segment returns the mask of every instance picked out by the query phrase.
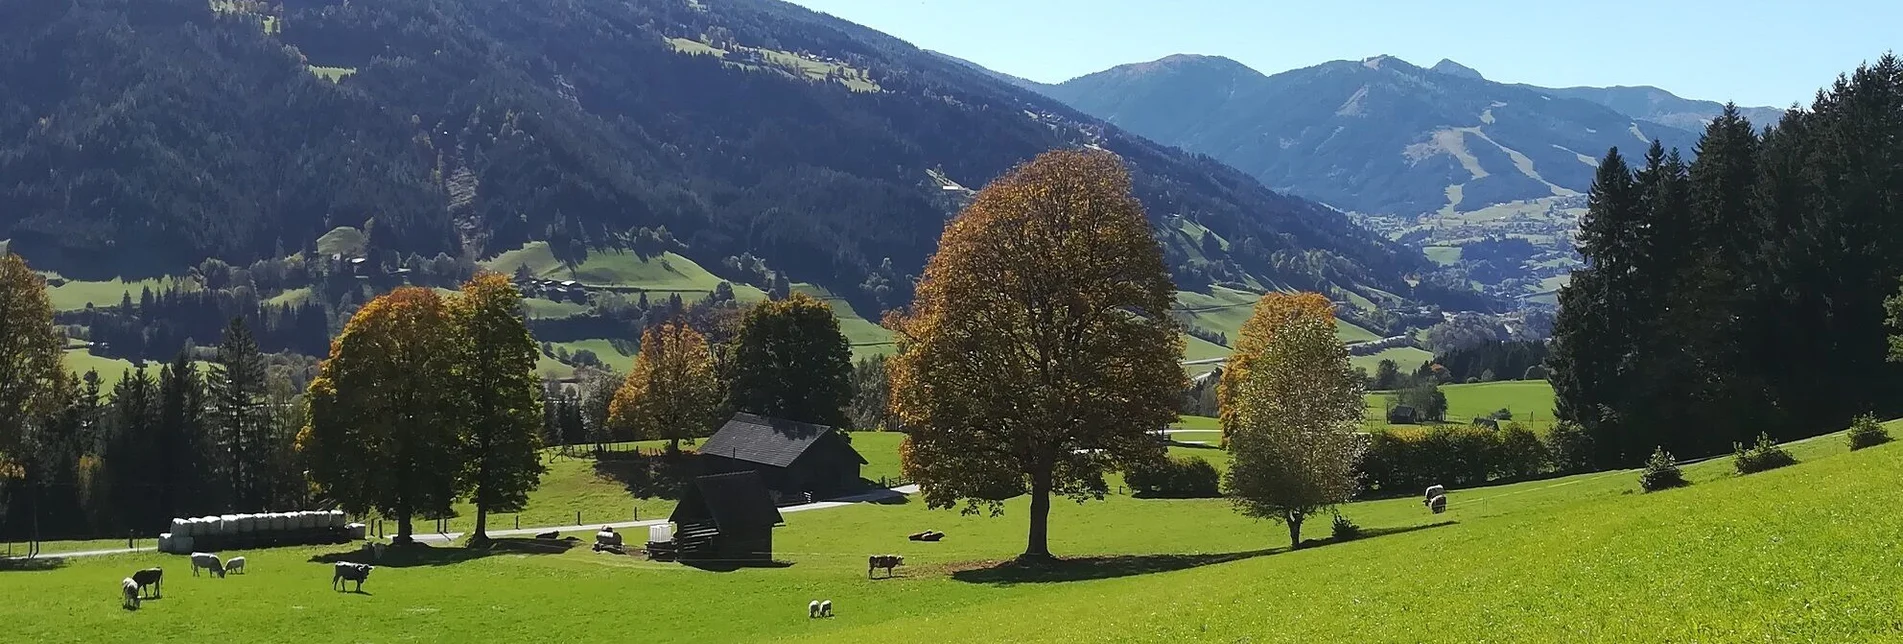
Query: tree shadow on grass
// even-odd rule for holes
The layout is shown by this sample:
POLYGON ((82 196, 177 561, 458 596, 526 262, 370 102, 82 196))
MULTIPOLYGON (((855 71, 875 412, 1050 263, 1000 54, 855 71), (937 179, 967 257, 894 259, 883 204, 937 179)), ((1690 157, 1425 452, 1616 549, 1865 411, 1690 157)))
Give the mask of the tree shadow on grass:
MULTIPOLYGON (((950 577, 961 582, 1006 586, 1028 583, 1056 583, 1107 579, 1170 572, 1291 552, 1288 546, 1264 549, 1225 553, 1088 556, 1027 563, 1016 560, 1000 562, 978 562, 961 566, 954 564, 950 577)), ((1365 529, 1358 540, 1454 525, 1454 520, 1407 527, 1365 529)), ((1302 550, 1334 545, 1334 540, 1303 540, 1302 550)))
POLYGON ((505 538, 464 546, 433 546, 421 543, 387 547, 378 558, 362 548, 316 555, 308 560, 313 563, 333 564, 340 562, 363 563, 379 567, 402 568, 453 565, 493 555, 516 554, 561 554, 580 545, 581 541, 574 539, 551 540, 526 538, 505 538))
POLYGON ((13 558, 0 558, 0 572, 25 572, 48 571, 66 567, 68 563, 67 558, 55 556, 42 556, 33 558, 17 557, 13 558))
POLYGON ((701 570, 712 572, 733 572, 738 570, 751 568, 762 569, 775 569, 791 567, 794 563, 783 561, 723 560, 681 560, 682 565, 701 570))
POLYGON ((696 454, 685 453, 673 456, 623 456, 612 458, 597 458, 592 466, 597 477, 614 481, 622 485, 629 494, 637 498, 678 500, 683 486, 702 470, 696 454))

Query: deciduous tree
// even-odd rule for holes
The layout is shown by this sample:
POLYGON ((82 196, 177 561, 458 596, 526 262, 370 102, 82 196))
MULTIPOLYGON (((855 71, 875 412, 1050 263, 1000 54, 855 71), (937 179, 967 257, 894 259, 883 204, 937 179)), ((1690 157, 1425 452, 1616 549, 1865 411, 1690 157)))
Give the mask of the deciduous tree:
POLYGON ((466 479, 461 433, 466 417, 466 397, 458 390, 456 372, 462 352, 451 307, 432 290, 406 286, 364 304, 333 342, 332 349, 308 389, 310 423, 300 434, 297 446, 308 462, 312 479, 322 493, 354 513, 374 511, 397 520, 399 544, 410 542, 413 517, 447 516, 466 479))
POLYGON ((1300 547, 1300 530, 1305 519, 1348 500, 1357 489, 1356 466, 1365 444, 1355 431, 1365 409, 1362 380, 1351 369, 1345 346, 1336 338, 1332 303, 1324 296, 1313 293, 1289 294, 1271 293, 1262 298, 1241 330, 1241 337, 1221 382, 1221 424, 1233 461, 1224 481, 1225 491, 1239 511, 1250 516, 1274 520, 1286 524, 1292 547, 1300 547))
POLYGON ((53 309, 46 292, 45 280, 32 270, 20 256, 9 253, 0 258, 0 483, 23 475, 21 467, 32 446, 32 433, 38 419, 45 417, 61 403, 55 397, 57 379, 64 375, 62 338, 53 325, 53 309))
POLYGON ((539 395, 540 383, 535 373, 539 351, 524 318, 521 294, 509 280, 498 273, 482 273, 467 282, 452 307, 456 323, 455 336, 460 345, 457 386, 467 400, 464 443, 468 451, 469 482, 476 513, 474 539, 486 540, 486 519, 490 512, 521 512, 546 469, 540 460, 542 411, 539 395))
POLYGON ((889 363, 893 410, 910 432, 902 462, 930 507, 1000 512, 1004 498, 1028 492, 1031 497, 1025 561, 1047 560, 1050 497, 1101 498, 1104 469, 1161 459, 1162 446, 1149 434, 1175 419, 1175 403, 1184 386, 1178 324, 1167 315, 1175 294, 1158 244, 1130 187, 1130 176, 1118 158, 1105 152, 1062 151, 1045 154, 992 183, 949 225, 923 277, 910 313, 887 318, 901 338, 899 352, 889 363))
POLYGON ((681 322, 670 322, 647 329, 643 334, 641 346, 629 375, 614 395, 609 412, 609 424, 639 437, 669 440, 669 450, 678 450, 679 440, 710 435, 723 397, 709 348, 701 334, 681 322))
POLYGON ((828 303, 797 291, 782 299, 758 304, 744 313, 734 347, 730 390, 731 400, 736 410, 785 419, 841 427, 851 425, 847 412, 851 403, 851 349, 828 303))

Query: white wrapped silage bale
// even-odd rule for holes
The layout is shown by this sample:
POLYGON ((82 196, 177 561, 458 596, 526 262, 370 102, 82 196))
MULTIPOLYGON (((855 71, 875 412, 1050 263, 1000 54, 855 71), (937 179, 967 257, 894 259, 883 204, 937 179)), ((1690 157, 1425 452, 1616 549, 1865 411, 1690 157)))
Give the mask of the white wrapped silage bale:
POLYGON ((340 529, 346 527, 347 522, 345 514, 342 510, 332 510, 328 512, 329 520, 329 527, 340 529))
POLYGON ((306 531, 318 528, 320 520, 318 513, 314 511, 302 511, 298 513, 298 529, 306 531))
POLYGON ((168 553, 172 552, 172 533, 161 533, 158 538, 157 548, 160 553, 168 553))
POLYGON ((237 534, 238 526, 238 515, 234 514, 228 514, 219 516, 222 526, 220 530, 220 534, 227 535, 232 535, 237 534))
POLYGON ((286 531, 289 527, 289 516, 285 513, 271 513, 268 515, 269 526, 269 530, 273 532, 281 532, 286 531))
POLYGON ((241 514, 234 515, 230 523, 229 531, 238 534, 248 534, 255 531, 255 523, 250 514, 241 514))
POLYGON ((187 520, 180 518, 175 518, 171 520, 170 527, 170 533, 175 534, 181 533, 184 529, 185 521, 187 520))
POLYGON ((179 554, 188 554, 194 551, 195 537, 174 535, 171 540, 172 552, 179 554))
POLYGON ((352 540, 360 540, 364 539, 367 533, 367 525, 360 523, 350 523, 345 526, 345 530, 348 538, 352 540))

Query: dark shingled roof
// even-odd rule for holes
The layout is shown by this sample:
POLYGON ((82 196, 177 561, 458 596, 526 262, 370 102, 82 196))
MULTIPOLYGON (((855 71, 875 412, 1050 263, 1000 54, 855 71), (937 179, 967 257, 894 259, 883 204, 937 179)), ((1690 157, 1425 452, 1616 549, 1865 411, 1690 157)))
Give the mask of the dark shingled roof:
MULTIPOLYGON (((727 457, 738 460, 780 467, 788 467, 824 436, 836 430, 829 426, 772 418, 746 413, 736 413, 717 433, 698 447, 699 454, 727 457)), ((866 462, 850 445, 846 446, 862 464, 866 462)))
POLYGON ((763 481, 756 471, 745 471, 696 477, 686 492, 670 518, 674 523, 691 523, 712 519, 721 530, 770 527, 784 522, 763 481))

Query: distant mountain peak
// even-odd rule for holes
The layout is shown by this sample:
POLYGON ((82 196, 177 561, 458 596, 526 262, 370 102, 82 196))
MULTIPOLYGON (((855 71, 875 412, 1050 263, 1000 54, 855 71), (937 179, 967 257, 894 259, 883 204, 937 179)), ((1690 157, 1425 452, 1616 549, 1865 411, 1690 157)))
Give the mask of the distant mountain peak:
POLYGON ((1411 69, 1418 69, 1418 67, 1401 58, 1392 55, 1382 54, 1363 59, 1360 64, 1365 67, 1376 70, 1394 70, 1405 71, 1411 69))
POLYGON ((1260 74, 1256 70, 1228 57, 1196 54, 1174 54, 1150 62, 1134 63, 1120 66, 1114 69, 1130 73, 1147 73, 1187 68, 1199 68, 1232 73, 1260 74))
POLYGON ((1449 59, 1442 59, 1430 69, 1432 71, 1448 75, 1478 80, 1485 80, 1484 76, 1476 70, 1449 59))

